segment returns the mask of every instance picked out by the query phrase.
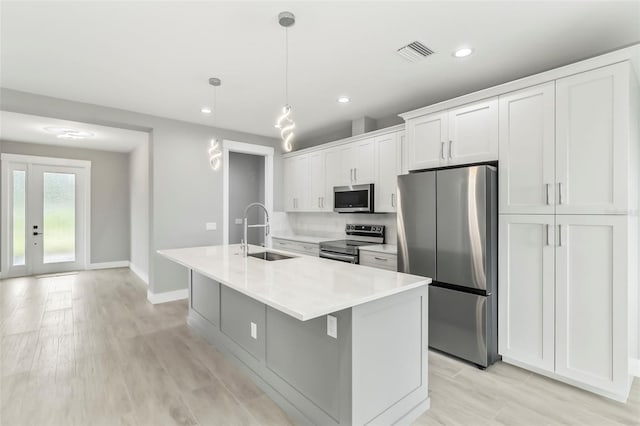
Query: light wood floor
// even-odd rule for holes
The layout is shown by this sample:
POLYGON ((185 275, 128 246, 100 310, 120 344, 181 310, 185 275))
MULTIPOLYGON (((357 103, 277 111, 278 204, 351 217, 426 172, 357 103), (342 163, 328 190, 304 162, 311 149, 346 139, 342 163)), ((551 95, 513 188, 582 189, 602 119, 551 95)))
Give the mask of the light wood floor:
MULTIPOLYGON (((214 348, 187 327, 185 320, 187 308, 185 300, 153 306, 146 301, 146 287, 126 268, 38 278, 23 278, 0 281, 0 327, 2 333, 0 393, 0 425, 287 425, 291 423, 283 411, 214 348)), ((431 408, 415 425, 535 425, 558 424, 594 425, 640 424, 640 384, 636 381, 627 405, 614 402, 500 362, 484 372, 436 353, 429 353, 431 408)))

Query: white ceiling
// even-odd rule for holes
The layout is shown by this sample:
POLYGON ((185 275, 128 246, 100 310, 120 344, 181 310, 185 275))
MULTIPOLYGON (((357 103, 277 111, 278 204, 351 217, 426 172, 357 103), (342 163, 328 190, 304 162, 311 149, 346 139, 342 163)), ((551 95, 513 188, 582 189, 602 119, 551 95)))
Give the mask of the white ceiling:
POLYGON ((143 132, 57 119, 32 115, 0 111, 0 139, 11 141, 52 145, 118 152, 129 152, 148 140, 148 134, 143 132), (56 135, 43 130, 48 127, 60 127, 93 133, 93 137, 79 140, 59 139, 56 135))
POLYGON ((277 14, 285 9, 297 14, 297 23, 290 31, 290 97, 299 138, 343 126, 351 120, 364 116, 380 118, 583 59, 640 41, 640 0, 621 2, 608 1, 416 2, 381 1, 373 2, 126 2, 55 2, 1 2, 1 85, 8 88, 276 137, 274 122, 283 102, 284 31, 277 23, 277 14), (418 39, 437 53, 420 63, 411 63, 395 54, 396 49, 418 39), (212 103, 213 90, 206 80, 213 75, 223 80, 218 92, 219 117, 203 116, 199 108, 212 103), (451 52, 464 44, 475 47, 475 55, 462 60, 453 58, 451 52), (349 95, 353 101, 346 105, 335 102, 339 95, 349 95))

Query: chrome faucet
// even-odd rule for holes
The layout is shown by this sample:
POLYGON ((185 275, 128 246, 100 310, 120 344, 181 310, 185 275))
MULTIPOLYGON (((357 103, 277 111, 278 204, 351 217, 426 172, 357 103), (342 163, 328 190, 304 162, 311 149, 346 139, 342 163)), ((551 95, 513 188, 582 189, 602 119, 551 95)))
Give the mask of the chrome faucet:
POLYGON ((265 239, 270 234, 269 216, 268 212, 263 203, 255 202, 250 204, 245 208, 244 213, 244 217, 243 221, 244 227, 244 238, 241 242, 241 247, 244 258, 248 256, 248 228, 265 228, 265 239), (264 224, 258 224, 248 225, 248 219, 247 214, 250 208, 255 206, 260 207, 264 210, 265 214, 265 220, 266 220, 264 224))

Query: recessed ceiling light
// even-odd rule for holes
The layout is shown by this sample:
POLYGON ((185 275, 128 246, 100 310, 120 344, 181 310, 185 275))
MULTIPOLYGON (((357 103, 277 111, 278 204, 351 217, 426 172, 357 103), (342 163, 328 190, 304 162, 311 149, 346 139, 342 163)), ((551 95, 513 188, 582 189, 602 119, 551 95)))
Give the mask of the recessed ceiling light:
POLYGON ((212 109, 209 107, 205 106, 201 108, 201 112, 204 114, 208 114, 212 113, 212 109))
POLYGON ((348 103, 350 102, 350 98, 346 96, 340 96, 337 100, 337 102, 342 103, 348 103))
POLYGON ((59 138, 64 139, 83 139, 93 137, 94 133, 86 131, 77 130, 77 129, 58 127, 46 127, 42 129, 49 133, 54 134, 59 138))
POLYGON ((473 49, 472 48, 464 47, 466 48, 461 48, 455 51, 453 54, 456 58, 461 58, 469 56, 473 53, 473 49))

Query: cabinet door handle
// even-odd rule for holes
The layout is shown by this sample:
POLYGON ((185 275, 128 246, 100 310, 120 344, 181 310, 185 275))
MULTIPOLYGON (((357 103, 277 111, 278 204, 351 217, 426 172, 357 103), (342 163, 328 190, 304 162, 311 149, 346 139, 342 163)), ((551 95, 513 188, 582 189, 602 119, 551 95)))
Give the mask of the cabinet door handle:
POLYGON ((558 225, 558 235, 559 247, 561 247, 563 246, 562 239, 562 225, 558 225))
POLYGON ((445 160, 445 143, 443 140, 441 143, 441 159, 444 160, 445 160))
POLYGON ((558 196, 558 204, 561 205, 562 205, 563 201, 562 194, 562 183, 560 182, 558 182, 559 193, 558 196))
POLYGON ((546 205, 549 205, 550 203, 550 185, 548 182, 546 185, 545 183, 546 191, 546 205))
POLYGON ((375 261, 376 260, 382 261, 386 261, 389 259, 374 256, 375 261))
POLYGON ((321 208, 324 208, 324 197, 325 196, 321 197, 321 208))
POLYGON ((395 195, 393 192, 391 195, 391 206, 394 207, 395 207, 395 195))
POLYGON ((317 201, 317 205, 319 209, 321 206, 320 197, 318 197, 317 201))
POLYGON ((355 169, 351 168, 350 171, 350 182, 353 183, 353 170, 355 169))
POLYGON ((449 159, 452 159, 452 140, 449 140, 449 149, 448 151, 449 159))
POLYGON ((549 246, 550 244, 550 236, 549 238, 550 225, 548 224, 546 224, 546 245, 549 246))
POLYGON ((352 169, 354 170, 354 181, 357 182, 357 168, 352 169))

